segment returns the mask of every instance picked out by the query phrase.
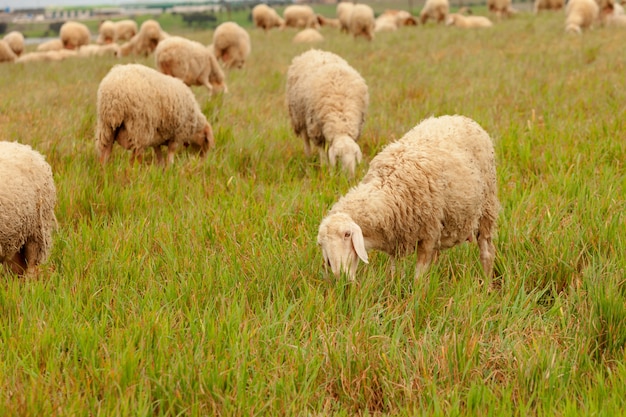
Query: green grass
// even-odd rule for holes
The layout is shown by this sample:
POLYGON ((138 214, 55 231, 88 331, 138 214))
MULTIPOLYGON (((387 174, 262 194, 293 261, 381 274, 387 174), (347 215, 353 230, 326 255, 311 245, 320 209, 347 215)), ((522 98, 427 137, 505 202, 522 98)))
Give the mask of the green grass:
MULTIPOLYGON (((318 46, 342 55, 365 77, 372 101, 360 143, 365 157, 354 182, 304 156, 302 140, 292 134, 284 101, 285 74, 292 58, 310 47, 290 43, 295 31, 250 32, 253 46, 246 68, 226 73, 230 94, 211 98, 202 87, 192 87, 216 134, 217 147, 203 161, 190 151, 178 153, 174 166, 166 171, 149 162, 131 167, 128 152, 115 145, 111 163, 102 169, 96 159, 94 142, 96 90, 101 79, 115 63, 136 61, 154 67, 153 59, 86 59, 82 61, 0 65, 0 140, 19 140, 44 153, 53 168, 58 194, 58 225, 51 257, 34 278, 0 274, 0 410, 9 415, 534 415, 547 416, 620 415, 626 407, 626 262, 625 258, 626 52, 622 31, 599 28, 580 37, 564 35, 562 13, 521 14, 486 31, 463 31, 432 24, 378 35, 372 44, 324 29, 325 42, 318 46), (369 265, 359 266, 357 284, 325 276, 315 238, 320 221, 330 206, 365 174, 369 160, 387 143, 398 138, 426 116, 462 113, 477 120, 496 140, 501 213, 497 238, 496 278, 483 283, 475 245, 466 245, 443 252, 424 280, 412 281, 416 255, 398 261, 396 277, 389 274, 389 257, 372 252, 369 265)), ((177 30, 166 29, 209 44, 212 32, 177 30)))

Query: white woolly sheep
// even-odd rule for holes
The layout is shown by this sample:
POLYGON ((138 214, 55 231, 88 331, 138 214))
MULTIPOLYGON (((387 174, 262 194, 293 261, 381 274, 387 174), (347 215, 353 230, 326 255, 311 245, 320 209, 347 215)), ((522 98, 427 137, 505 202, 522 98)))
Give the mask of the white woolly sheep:
POLYGON ((293 43, 318 43, 323 41, 324 39, 323 35, 317 30, 312 28, 306 28, 296 34, 293 39, 293 43))
POLYGON ((485 28, 492 27, 493 25, 492 21, 488 18, 484 16, 466 16, 457 13, 449 14, 446 20, 446 25, 451 26, 455 26, 461 28, 485 28))
POLYGON ((497 18, 506 18, 510 17, 514 10, 511 4, 511 0, 487 0, 487 6, 489 11, 495 14, 497 18))
POLYGON ((402 10, 397 10, 389 9, 377 17, 375 21, 375 27, 374 31, 376 32, 389 31, 387 32, 395 31, 399 28, 405 26, 417 26, 417 21, 409 12, 402 10))
POLYGON ((429 19, 433 19, 438 23, 444 23, 449 12, 449 0, 426 0, 425 4, 420 13, 420 23, 425 24, 429 19))
POLYGON ((12 31, 5 35, 3 39, 9 46, 18 57, 21 55, 24 49, 24 37, 21 32, 16 31, 12 31))
POLYGON ((491 138, 477 123, 466 117, 456 115, 425 119, 397 141, 386 146, 371 162, 367 173, 360 183, 337 201, 319 226, 317 242, 321 247, 325 265, 338 277, 343 270, 354 281, 359 259, 368 264, 368 251, 374 249, 386 252, 394 259, 417 252, 416 278, 425 272, 440 251, 476 239, 480 252, 480 259, 485 275, 491 276, 495 257, 495 249, 492 239, 496 231, 499 208, 494 150, 491 138))
POLYGON ((51 51, 55 51, 63 49, 63 42, 59 39, 52 39, 42 43, 37 46, 36 51, 42 52, 51 51))
POLYGON ((338 18, 329 18, 324 16, 318 13, 317 17, 319 25, 322 27, 341 28, 341 24, 338 18))
POLYGON ((78 49, 80 46, 89 44, 91 39, 91 35, 87 26, 82 23, 74 21, 68 21, 63 24, 60 29, 59 35, 65 49, 78 49))
POLYGON ((581 34, 583 30, 589 29, 599 17, 599 8, 598 3, 594 0, 569 0, 566 6, 565 32, 581 34))
POLYGON ((157 21, 150 19, 142 23, 138 33, 137 33, 127 42, 121 45, 118 56, 122 57, 130 55, 130 54, 147 56, 155 50, 159 42, 170 36, 162 30, 160 25, 157 21))
POLYGON ((63 60, 67 58, 79 56, 77 50, 61 49, 59 50, 41 51, 26 53, 20 56, 15 62, 18 63, 36 62, 49 61, 59 61, 63 60))
POLYGON ((342 58, 330 52, 312 49, 294 58, 287 72, 286 98, 291 124, 295 133, 303 138, 307 157, 311 154, 311 143, 317 148, 322 162, 327 159, 334 168, 339 157, 343 169, 353 176, 355 171, 356 164, 361 161, 362 154, 357 142, 361 134, 369 101, 368 88, 364 79, 342 58))
POLYGON ((561 10, 564 6, 564 0, 535 0, 533 8, 534 13, 536 14, 543 10, 561 10))
POLYGON ((100 56, 105 56, 109 55, 114 57, 118 55, 120 47, 117 43, 107 43, 103 44, 93 44, 85 45, 81 46, 78 50, 77 55, 81 57, 100 56))
POLYGON ((234 22, 224 22, 217 27, 214 31, 212 45, 214 54, 217 59, 222 61, 226 69, 233 68, 242 68, 251 51, 250 36, 246 30, 234 22))
POLYGON ((285 8, 283 14, 284 22, 284 26, 302 29, 307 28, 315 28, 319 27, 317 16, 311 6, 298 4, 299 5, 290 5, 285 8))
POLYGON ((12 62, 16 60, 18 58, 11 48, 8 44, 8 43, 3 40, 0 40, 0 62, 12 62))
POLYGON ((107 44, 115 42, 115 23, 110 20, 105 20, 100 22, 98 30, 98 36, 95 43, 102 45, 103 44, 107 44))
POLYGON ((373 9, 369 5, 363 4, 355 4, 352 9, 349 19, 349 32, 353 35, 355 39, 360 36, 362 36, 370 41, 374 38, 375 20, 373 9))
POLYGON ((276 12, 277 11, 264 3, 260 3, 252 9, 252 16, 255 27, 261 28, 266 31, 276 27, 279 28, 284 25, 284 21, 282 17, 276 12))
POLYGON ((340 32, 349 32, 349 21, 352 11, 353 6, 354 8, 354 3, 346 1, 342 1, 337 3, 336 10, 336 14, 340 24, 340 32))
POLYGON ((56 190, 51 168, 43 156, 28 145, 12 142, 0 142, 0 200, 0 262, 9 267, 13 272, 21 275, 25 272, 29 274, 34 273, 38 265, 46 261, 53 245, 52 234, 57 226, 54 210, 56 203, 56 190))
POLYGON ((225 81, 225 75, 211 49, 198 42, 181 37, 176 36, 172 36, 160 42, 155 51, 155 63, 158 70, 163 73, 181 79, 187 86, 198 85, 205 86, 212 94, 214 90, 226 92, 228 91, 225 81))
POLYGON ((174 153, 179 145, 193 144, 199 147, 202 157, 214 144, 214 140, 212 128, 201 111, 192 90, 179 79, 163 74, 149 67, 138 64, 114 65, 100 83, 97 93, 96 147, 101 164, 105 164, 110 156, 114 142, 118 142, 123 148, 132 150, 131 163, 136 160, 141 162, 143 153, 146 148, 153 147, 159 162, 164 162, 160 146, 167 146, 168 152, 166 164, 170 165, 174 158, 174 153))
POLYGON ((115 32, 114 41, 127 41, 131 39, 138 33, 138 25, 134 20, 128 19, 118 21, 114 22, 115 24, 115 32))
POLYGON ((613 12, 606 16, 605 21, 606 26, 620 27, 626 27, 626 16, 624 12, 624 8, 620 3, 616 3, 612 6, 614 6, 613 12))

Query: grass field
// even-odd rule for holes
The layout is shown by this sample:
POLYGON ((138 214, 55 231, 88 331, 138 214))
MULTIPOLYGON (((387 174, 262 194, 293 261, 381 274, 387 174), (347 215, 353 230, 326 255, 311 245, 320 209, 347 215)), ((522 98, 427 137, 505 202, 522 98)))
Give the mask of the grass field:
MULTIPOLYGON (((626 411, 626 215, 626 45, 623 31, 601 27, 582 36, 565 36, 563 14, 521 14, 486 31, 463 31, 432 24, 378 35, 372 44, 324 29, 325 40, 319 47, 342 55, 367 80, 371 101, 360 145, 365 157, 353 181, 304 156, 302 140, 292 134, 284 101, 286 71, 292 58, 310 47, 290 43, 295 31, 250 31, 253 51, 244 69, 227 72, 229 95, 210 97, 202 87, 192 87, 216 134, 216 147, 204 161, 191 152, 178 153, 173 167, 165 171, 156 164, 129 165, 130 153, 115 145, 111 163, 102 169, 95 155, 96 92, 100 81, 115 63, 136 62, 154 66, 153 58, 98 58, 45 63, 0 65, 0 140, 26 142, 45 155, 53 169, 58 195, 56 214, 59 224, 51 256, 35 276, 20 278, 0 271, 0 414, 39 416, 70 415, 424 415, 615 416, 626 411), (363 176, 373 155, 427 116, 458 113, 476 119, 496 141, 501 212, 497 239, 496 277, 483 283, 476 245, 466 245, 443 252, 424 280, 412 280, 416 255, 399 260, 396 276, 390 276, 388 255, 371 252, 369 265, 360 265, 356 283, 325 276, 315 239, 319 222, 332 204, 363 176)), ((183 33, 208 45, 210 30, 183 33)))

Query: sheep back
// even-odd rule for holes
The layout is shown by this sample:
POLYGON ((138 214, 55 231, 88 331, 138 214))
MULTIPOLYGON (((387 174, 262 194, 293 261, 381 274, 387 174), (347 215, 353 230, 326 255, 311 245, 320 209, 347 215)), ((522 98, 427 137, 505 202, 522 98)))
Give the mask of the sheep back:
POLYGON ((289 5, 284 10, 283 14, 284 22, 284 26, 302 29, 307 28, 317 28, 319 25, 316 15, 312 7, 305 5, 289 5))
POLYGON ((595 0, 570 0, 566 6, 566 10, 565 29, 567 32, 582 33, 582 30, 590 28, 599 17, 600 8, 595 0))
POLYGON ((275 27, 280 27, 284 25, 284 21, 278 14, 276 10, 261 2, 252 9, 252 16, 255 27, 261 28, 266 31, 271 29, 275 27))
POLYGON ((23 34, 17 31, 12 31, 5 35, 3 39, 9 46, 18 57, 23 53, 25 43, 23 34))
POLYGON ((224 63, 225 68, 241 68, 244 64, 251 50, 250 36, 246 30, 234 22, 224 22, 217 27, 213 35, 213 50, 216 58, 224 63))
POLYGON ((368 40, 372 40, 374 38, 375 20, 373 9, 369 5, 363 4, 355 4, 352 8, 349 20, 349 32, 356 38, 360 36, 364 37, 368 40))
POLYGON ((69 21, 64 23, 61 27, 59 34, 61 40, 63 43, 65 49, 78 49, 81 45, 86 45, 90 43, 91 35, 87 26, 79 22, 69 21))
POLYGON ((444 23, 449 12, 449 4, 448 0, 426 0, 426 2, 420 13, 420 22, 424 24, 430 19, 434 20, 438 23, 444 23))

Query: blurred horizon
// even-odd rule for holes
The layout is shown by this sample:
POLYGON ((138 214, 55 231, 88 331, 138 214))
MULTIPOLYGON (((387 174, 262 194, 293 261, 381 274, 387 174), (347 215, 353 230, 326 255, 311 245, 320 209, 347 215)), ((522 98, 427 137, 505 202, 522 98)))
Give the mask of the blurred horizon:
MULTIPOLYGON (((10 11, 21 9, 43 8, 50 7, 86 6, 107 6, 114 7, 132 4, 147 4, 164 3, 164 0, 0 0, 0 10, 7 11, 7 9, 10 11)), ((189 1, 179 0, 168 0, 167 3, 177 3, 182 2, 189 3, 189 1)))

